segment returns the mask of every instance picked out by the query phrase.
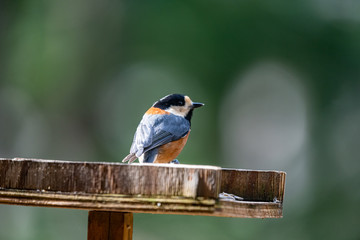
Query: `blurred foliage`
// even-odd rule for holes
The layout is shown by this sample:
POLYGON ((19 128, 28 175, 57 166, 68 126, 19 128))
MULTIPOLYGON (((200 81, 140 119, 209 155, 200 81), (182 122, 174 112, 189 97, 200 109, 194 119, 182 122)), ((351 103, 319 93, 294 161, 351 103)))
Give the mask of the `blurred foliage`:
MULTIPOLYGON (((359 181, 360 167, 358 152, 360 137, 360 19, 359 15, 360 3, 351 0, 273 1, 200 1, 130 1, 66 0, 62 1, 0 1, 0 157, 14 156, 89 161, 120 161, 128 152, 135 129, 143 113, 156 100, 170 93, 178 92, 187 94, 195 101, 205 102, 207 106, 195 112, 192 134, 185 149, 178 159, 184 164, 207 164, 238 168, 268 168, 288 171, 283 219, 270 219, 264 220, 135 214, 135 239, 308 239, 360 239, 359 181)), ((60 209, 44 209, 1 205, 0 210, 0 239, 86 239, 86 212, 60 209)))

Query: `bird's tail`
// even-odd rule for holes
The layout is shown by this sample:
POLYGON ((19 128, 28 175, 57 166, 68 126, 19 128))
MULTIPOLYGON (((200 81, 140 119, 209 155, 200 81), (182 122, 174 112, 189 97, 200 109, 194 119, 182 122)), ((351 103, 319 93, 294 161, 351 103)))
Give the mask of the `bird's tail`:
POLYGON ((122 161, 122 162, 126 162, 130 163, 134 162, 137 158, 135 154, 133 153, 131 153, 125 157, 122 161))

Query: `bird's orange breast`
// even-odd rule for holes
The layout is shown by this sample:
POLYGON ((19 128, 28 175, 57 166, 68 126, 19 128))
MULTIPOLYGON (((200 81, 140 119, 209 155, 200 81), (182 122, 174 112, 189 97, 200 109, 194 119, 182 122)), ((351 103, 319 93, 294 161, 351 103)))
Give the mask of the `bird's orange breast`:
POLYGON ((175 159, 180 153, 185 145, 189 136, 190 132, 190 130, 187 135, 180 139, 163 145, 159 147, 158 152, 158 153, 154 162, 155 163, 168 163, 175 159))

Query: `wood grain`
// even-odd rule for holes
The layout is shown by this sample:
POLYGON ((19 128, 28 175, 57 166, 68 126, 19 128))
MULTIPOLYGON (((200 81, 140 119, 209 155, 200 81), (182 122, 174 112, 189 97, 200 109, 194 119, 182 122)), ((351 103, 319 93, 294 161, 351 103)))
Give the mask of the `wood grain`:
POLYGON ((131 213, 114 212, 96 211, 90 211, 88 217, 88 235, 87 239, 90 240, 132 240, 133 224, 133 214, 131 213))
POLYGON ((283 215, 282 210, 282 203, 276 202, 264 202, 242 201, 224 201, 220 200, 216 206, 213 216, 222 217, 250 218, 282 218, 283 215))
POLYGON ((110 220, 109 222, 110 216, 110 212, 100 212, 90 211, 88 217, 88 235, 87 239, 90 240, 108 240, 109 238, 109 231, 110 220))

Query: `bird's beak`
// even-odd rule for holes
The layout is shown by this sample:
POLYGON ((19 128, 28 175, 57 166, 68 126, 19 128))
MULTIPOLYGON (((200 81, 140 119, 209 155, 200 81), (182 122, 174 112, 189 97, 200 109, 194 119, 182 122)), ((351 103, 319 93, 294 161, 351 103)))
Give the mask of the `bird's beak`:
POLYGON ((198 108, 204 106, 205 104, 197 102, 193 102, 192 105, 193 110, 194 108, 198 108))

